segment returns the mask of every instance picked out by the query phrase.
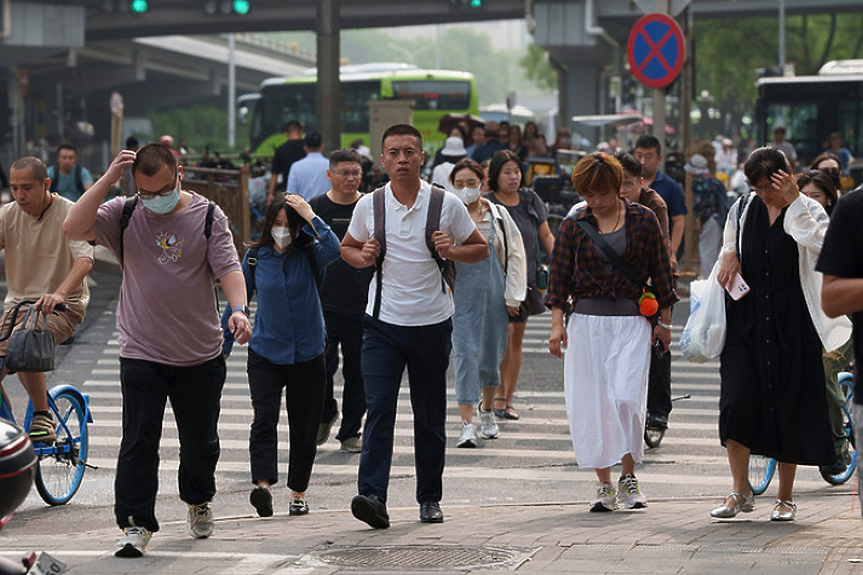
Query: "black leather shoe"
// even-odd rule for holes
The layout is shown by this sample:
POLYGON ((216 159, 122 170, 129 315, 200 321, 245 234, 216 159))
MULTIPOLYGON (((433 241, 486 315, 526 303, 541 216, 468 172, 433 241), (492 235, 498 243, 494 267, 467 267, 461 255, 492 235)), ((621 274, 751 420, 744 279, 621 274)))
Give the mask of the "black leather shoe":
POLYGON ((357 495, 352 499, 351 506, 351 510, 354 517, 366 523, 373 528, 378 529, 385 529, 390 526, 389 517, 384 503, 374 496, 357 495))
POLYGON ((444 517, 438 502, 427 502, 420 505, 420 521, 423 523, 441 523, 444 521, 444 517))
POLYGON ((646 420, 646 427, 651 429, 655 429, 663 431, 667 430, 668 426, 668 416, 648 414, 646 420))

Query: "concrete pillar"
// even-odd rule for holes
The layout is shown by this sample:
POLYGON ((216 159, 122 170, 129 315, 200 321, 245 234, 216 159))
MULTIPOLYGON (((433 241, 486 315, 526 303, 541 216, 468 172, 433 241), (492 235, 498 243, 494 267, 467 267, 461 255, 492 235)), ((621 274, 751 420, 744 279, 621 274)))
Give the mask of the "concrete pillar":
MULTIPOLYGON (((590 115, 597 114, 602 109, 599 98, 600 92, 600 78, 602 67, 600 63, 588 62, 581 63, 572 61, 559 69, 559 92, 566 97, 561 99, 560 124, 567 126, 572 125, 572 117, 578 115, 590 115)), ((574 129, 595 143, 600 136, 600 129, 575 124, 574 129)))
POLYGON ((341 133, 341 89, 339 77, 340 59, 340 0, 319 0, 317 16, 317 70, 316 115, 318 122, 317 128, 322 136, 325 149, 328 152, 340 147, 341 133))

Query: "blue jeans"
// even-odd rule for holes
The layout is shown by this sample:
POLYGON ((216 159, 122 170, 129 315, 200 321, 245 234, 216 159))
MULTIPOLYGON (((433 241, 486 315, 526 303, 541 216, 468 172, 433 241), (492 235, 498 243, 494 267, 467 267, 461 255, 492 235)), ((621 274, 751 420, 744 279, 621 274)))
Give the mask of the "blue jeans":
POLYGON ((362 353, 362 369, 365 387, 367 410, 358 475, 358 491, 360 495, 375 496, 386 503, 393 448, 394 430, 398 395, 404 368, 408 370, 411 403, 414 419, 415 462, 417 479, 416 498, 419 503, 439 502, 442 496, 442 478, 445 456, 446 376, 451 348, 452 323, 450 319, 435 325, 412 327, 390 325, 366 315, 362 353))

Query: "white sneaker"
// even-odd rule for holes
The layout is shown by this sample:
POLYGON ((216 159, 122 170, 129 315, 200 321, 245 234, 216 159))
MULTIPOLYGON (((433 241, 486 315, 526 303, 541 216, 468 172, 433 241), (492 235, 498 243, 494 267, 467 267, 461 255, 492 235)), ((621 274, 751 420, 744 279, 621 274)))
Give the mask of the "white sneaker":
POLYGON ((152 535, 150 531, 142 527, 133 526, 123 529, 123 535, 117 544, 118 548, 114 555, 117 557, 130 558, 135 558, 143 556, 147 549, 147 547, 152 535))
POLYGON ((624 505, 627 509, 639 509, 647 507, 647 498, 641 492, 637 478, 633 474, 628 474, 618 480, 618 493, 622 498, 624 505))
POLYGON ((189 504, 188 527, 189 534, 194 538, 206 538, 213 534, 214 526, 214 520, 210 502, 206 502, 201 504, 195 505, 189 504))
POLYGON ((600 483, 596 493, 597 498, 591 502, 589 512, 608 512, 616 510, 618 507, 618 503, 616 491, 611 483, 600 483))
POLYGON ((477 446, 477 433, 476 426, 471 423, 464 423, 461 434, 457 443, 457 447, 462 448, 473 448, 477 446))
POLYGON ((493 439, 497 438, 499 434, 499 429, 494 414, 492 410, 484 411, 480 410, 481 423, 480 434, 484 439, 493 439))

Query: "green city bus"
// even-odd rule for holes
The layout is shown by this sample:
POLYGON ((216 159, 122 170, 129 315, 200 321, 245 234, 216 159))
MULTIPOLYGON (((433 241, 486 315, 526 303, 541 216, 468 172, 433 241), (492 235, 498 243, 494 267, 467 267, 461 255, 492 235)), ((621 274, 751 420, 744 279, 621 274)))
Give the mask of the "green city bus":
MULTIPOLYGON (((407 64, 367 64, 363 65, 343 66, 340 71, 342 90, 342 117, 341 146, 346 147, 359 138, 369 146, 369 112, 368 101, 380 99, 405 99, 414 101, 413 124, 422 132, 426 149, 435 149, 441 146, 446 135, 438 132, 438 124, 441 117, 447 114, 480 114, 475 80, 472 74, 465 72, 438 70, 424 70, 407 64)), ((269 79, 262 82, 259 94, 238 97, 239 117, 251 115, 250 148, 255 154, 272 155, 275 149, 285 141, 284 127, 291 120, 299 121, 307 133, 316 129, 315 102, 317 80, 316 71, 301 76, 269 79)))

